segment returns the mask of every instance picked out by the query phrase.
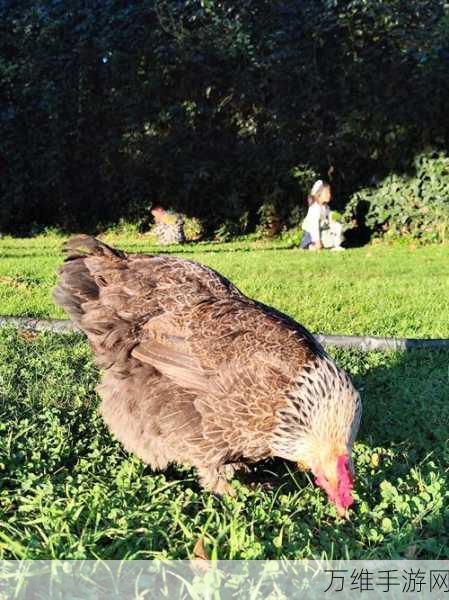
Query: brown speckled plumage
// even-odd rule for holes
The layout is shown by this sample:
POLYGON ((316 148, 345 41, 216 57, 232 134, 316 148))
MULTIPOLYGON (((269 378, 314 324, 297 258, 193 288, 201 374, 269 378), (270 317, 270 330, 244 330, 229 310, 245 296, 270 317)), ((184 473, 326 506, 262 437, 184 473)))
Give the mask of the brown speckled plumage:
POLYGON ((211 269, 178 257, 125 254, 87 236, 79 236, 66 243, 66 261, 59 272, 60 280, 54 294, 55 301, 66 310, 88 337, 98 365, 102 370, 102 381, 98 389, 101 400, 100 412, 111 431, 125 446, 154 468, 163 469, 170 463, 188 464, 197 467, 202 486, 219 493, 229 491, 227 480, 240 465, 275 455, 302 462, 306 468, 312 468, 307 448, 319 428, 316 408, 332 405, 330 398, 337 380, 345 408, 334 413, 347 413, 332 442, 350 447, 357 431, 360 413, 358 396, 346 375, 335 366, 309 332, 288 317, 245 296, 230 282, 211 269), (323 381, 315 379, 310 383, 313 373, 326 372, 323 381))

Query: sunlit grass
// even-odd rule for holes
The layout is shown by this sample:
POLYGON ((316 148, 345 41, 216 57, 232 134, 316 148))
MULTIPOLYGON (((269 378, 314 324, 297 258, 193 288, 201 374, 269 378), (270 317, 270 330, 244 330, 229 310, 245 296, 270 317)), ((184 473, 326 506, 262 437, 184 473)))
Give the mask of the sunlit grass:
MULTIPOLYGON (((110 236, 107 241, 132 252, 173 252, 209 265, 229 278, 244 292, 291 315, 313 331, 327 333, 384 335, 418 337, 449 337, 449 277, 447 273, 449 246, 432 246, 413 249, 406 247, 372 246, 339 253, 322 252, 318 254, 285 248, 282 242, 237 242, 229 244, 206 244, 181 246, 162 249, 150 245, 144 236, 133 238, 110 236)), ((64 318, 65 314, 52 303, 51 290, 56 281, 56 270, 62 261, 61 246, 62 238, 46 236, 41 238, 23 239, 4 238, 0 240, 0 314, 64 318)))

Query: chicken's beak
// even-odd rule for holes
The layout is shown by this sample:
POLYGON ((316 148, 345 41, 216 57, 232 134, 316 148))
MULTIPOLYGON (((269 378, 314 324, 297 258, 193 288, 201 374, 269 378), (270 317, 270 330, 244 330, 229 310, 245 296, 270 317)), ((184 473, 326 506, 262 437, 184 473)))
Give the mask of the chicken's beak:
POLYGON ((307 465, 301 461, 297 461, 297 466, 300 471, 307 471, 308 469, 307 465))

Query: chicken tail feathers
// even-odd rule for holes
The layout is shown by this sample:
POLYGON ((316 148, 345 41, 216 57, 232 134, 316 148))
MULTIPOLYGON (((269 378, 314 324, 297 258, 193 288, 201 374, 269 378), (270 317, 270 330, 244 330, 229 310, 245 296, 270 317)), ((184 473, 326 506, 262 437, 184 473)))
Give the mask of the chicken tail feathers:
POLYGON ((132 323, 118 316, 115 307, 101 302, 107 288, 106 273, 116 273, 126 269, 127 255, 90 236, 81 235, 72 238, 64 245, 65 261, 58 272, 59 278, 58 283, 52 294, 55 303, 63 308, 78 327, 87 335, 95 355, 98 366, 108 369, 113 363, 119 368, 127 363, 130 351, 135 344, 132 323))
POLYGON ((94 277, 86 264, 86 259, 93 257, 121 260, 127 256, 123 253, 94 238, 86 235, 80 235, 72 238, 65 243, 63 249, 65 256, 65 264, 58 270, 59 282, 53 292, 53 300, 67 312, 75 323, 80 326, 84 311, 82 307, 85 303, 98 300, 99 296, 99 287, 94 277))
POLYGON ((91 236, 85 235, 78 235, 71 238, 64 244, 63 249, 66 262, 79 258, 83 258, 94 255, 95 256, 113 258, 126 258, 125 252, 112 248, 103 242, 91 236))

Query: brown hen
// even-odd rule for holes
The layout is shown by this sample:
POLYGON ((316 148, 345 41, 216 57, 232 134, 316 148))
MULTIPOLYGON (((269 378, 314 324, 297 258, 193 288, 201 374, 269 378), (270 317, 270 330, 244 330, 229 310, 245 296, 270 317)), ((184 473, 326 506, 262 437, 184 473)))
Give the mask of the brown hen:
POLYGON ((211 269, 191 261, 169 256, 126 254, 88 236, 77 236, 66 244, 66 260, 59 272, 59 283, 54 292, 54 299, 87 335, 103 377, 98 389, 101 400, 100 412, 111 431, 124 446, 155 469, 165 469, 170 462, 197 467, 201 484, 207 489, 219 493, 232 491, 228 482, 235 470, 248 463, 275 456, 294 461, 304 469, 310 469, 341 514, 352 504, 352 445, 358 430, 361 413, 360 398, 346 373, 338 368, 306 329, 285 315, 245 296, 229 281, 211 269))

